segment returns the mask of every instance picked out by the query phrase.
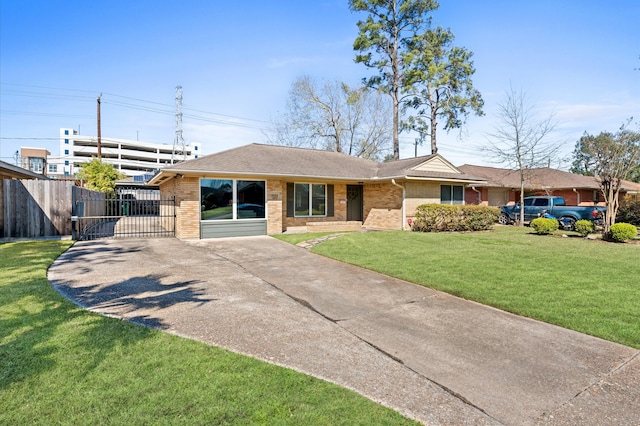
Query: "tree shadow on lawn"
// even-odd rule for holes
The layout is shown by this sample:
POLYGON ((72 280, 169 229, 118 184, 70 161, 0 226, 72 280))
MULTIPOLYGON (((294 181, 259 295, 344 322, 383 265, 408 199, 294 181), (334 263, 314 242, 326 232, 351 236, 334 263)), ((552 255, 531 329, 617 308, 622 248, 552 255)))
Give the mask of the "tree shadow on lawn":
MULTIPOLYGON (((151 276, 135 277, 101 288, 97 285, 74 288, 62 282, 58 283, 58 294, 45 277, 34 277, 29 268, 47 268, 42 256, 25 250, 24 255, 34 259, 21 257, 24 261, 13 269, 0 282, 0 390, 7 389, 14 383, 39 377, 49 371, 60 370, 60 374, 81 378, 108 358, 112 361, 116 351, 156 336, 156 332, 149 328, 166 328, 162 321, 149 315, 156 309, 179 303, 203 304, 211 300, 202 296, 203 291, 193 287, 194 281, 162 283, 163 276, 151 276), (128 320, 147 326, 143 327, 115 319, 90 313, 63 298, 62 293, 86 306, 99 305, 129 309, 134 313, 140 309, 139 315, 132 315, 128 320)), ((10 254, 20 256, 20 249, 10 254)))

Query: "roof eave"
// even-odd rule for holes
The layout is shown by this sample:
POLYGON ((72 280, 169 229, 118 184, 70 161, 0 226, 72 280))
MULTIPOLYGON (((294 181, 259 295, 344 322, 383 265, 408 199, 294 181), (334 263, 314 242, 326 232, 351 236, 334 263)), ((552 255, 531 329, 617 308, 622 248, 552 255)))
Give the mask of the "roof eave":
POLYGON ((179 175, 190 177, 226 176, 231 177, 240 177, 244 176, 249 177, 283 178, 288 179, 307 179, 333 181, 351 181, 362 182, 372 180, 372 177, 360 177, 356 176, 348 177, 344 176, 340 177, 320 175, 305 175, 281 173, 255 172, 229 171, 211 171, 187 169, 173 169, 169 170, 162 170, 147 183, 153 185, 165 179, 161 179, 162 175, 166 175, 169 177, 179 175))

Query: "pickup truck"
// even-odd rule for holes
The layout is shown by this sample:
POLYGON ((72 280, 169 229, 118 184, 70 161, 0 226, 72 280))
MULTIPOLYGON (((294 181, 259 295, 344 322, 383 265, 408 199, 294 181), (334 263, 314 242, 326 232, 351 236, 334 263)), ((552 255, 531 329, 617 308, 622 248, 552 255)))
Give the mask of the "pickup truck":
MULTIPOLYGON (((527 223, 534 219, 546 215, 554 216, 559 222, 562 229, 569 230, 573 230, 575 222, 582 219, 595 221, 601 219, 604 214, 605 207, 577 206, 567 206, 563 197, 549 196, 533 196, 524 198, 524 222, 527 223)), ((500 206, 501 214, 498 223, 507 224, 518 221, 520 217, 520 201, 514 205, 504 206, 500 206)))

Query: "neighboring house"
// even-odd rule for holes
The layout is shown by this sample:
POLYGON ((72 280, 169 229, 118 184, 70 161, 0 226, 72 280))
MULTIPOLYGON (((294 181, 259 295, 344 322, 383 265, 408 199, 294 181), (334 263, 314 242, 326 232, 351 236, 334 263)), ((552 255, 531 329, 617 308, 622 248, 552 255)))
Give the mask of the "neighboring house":
MULTIPOLYGON (((548 195, 561 196, 565 198, 567 205, 584 206, 604 205, 604 201, 597 178, 593 177, 575 174, 551 168, 537 168, 525 170, 525 196, 534 195, 548 195)), ((513 204, 520 200, 520 174, 518 170, 514 170, 470 165, 464 165, 457 168, 464 173, 476 176, 485 180, 485 182, 477 185, 469 185, 466 189, 465 197, 468 204, 477 204, 495 206, 513 204)), ((623 180, 621 197, 627 195, 638 196, 640 192, 640 184, 623 180)))
POLYGON ((383 229, 407 229, 407 219, 412 217, 417 206, 424 203, 464 204, 465 185, 478 185, 485 182, 460 171, 438 154, 383 163, 358 158, 335 152, 257 144, 251 144, 204 157, 165 167, 150 180, 149 184, 159 186, 163 197, 176 196, 176 236, 180 238, 206 238, 248 235, 277 234, 287 231, 305 230, 314 231, 334 231, 366 228, 383 229))

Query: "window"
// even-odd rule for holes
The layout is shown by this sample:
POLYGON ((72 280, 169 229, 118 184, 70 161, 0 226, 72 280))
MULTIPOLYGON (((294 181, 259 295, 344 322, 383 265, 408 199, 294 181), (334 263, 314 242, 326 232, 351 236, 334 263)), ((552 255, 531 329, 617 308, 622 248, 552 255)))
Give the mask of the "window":
POLYGON ((48 167, 48 173, 57 173, 57 164, 49 164, 48 167))
POLYGON ((534 199, 534 204, 532 205, 539 207, 547 207, 549 204, 549 199, 545 198, 536 198, 538 199, 534 199))
POLYGON ((464 187, 460 185, 441 185, 441 204, 464 204, 464 187))
POLYGON ((238 203, 237 206, 237 219, 260 218, 265 218, 265 181, 250 181, 238 180, 236 190, 238 203))
POLYGON ((593 202, 597 204, 599 201, 599 195, 600 191, 598 190, 594 190, 593 193, 593 202))
POLYGON ((66 165, 64 166, 68 166, 69 164, 69 160, 65 160, 64 164, 66 165))
POLYGON ((67 155, 69 154, 69 150, 64 150, 64 154, 67 155))
POLYGON ((65 130, 64 133, 65 135, 69 135, 69 130, 65 130))
POLYGON ((201 179, 201 220, 232 220, 265 218, 266 197, 265 182, 263 181, 235 180, 227 179, 201 179))
POLYGON ((295 207, 294 214, 297 217, 320 216, 326 216, 327 214, 326 208, 327 202, 326 190, 327 186, 322 184, 294 183, 294 203, 295 207))
POLYGON ((64 142, 65 144, 69 144, 69 139, 65 139, 64 142))
POLYGON ((198 146, 194 146, 194 150, 197 151, 198 150, 198 146))
POLYGON ((29 158, 29 170, 36 173, 41 173, 43 172, 44 160, 41 158, 29 158))

